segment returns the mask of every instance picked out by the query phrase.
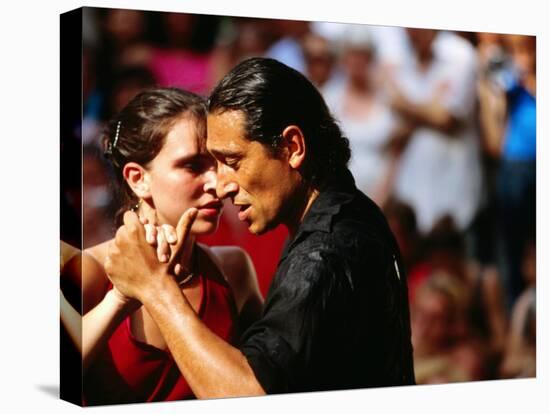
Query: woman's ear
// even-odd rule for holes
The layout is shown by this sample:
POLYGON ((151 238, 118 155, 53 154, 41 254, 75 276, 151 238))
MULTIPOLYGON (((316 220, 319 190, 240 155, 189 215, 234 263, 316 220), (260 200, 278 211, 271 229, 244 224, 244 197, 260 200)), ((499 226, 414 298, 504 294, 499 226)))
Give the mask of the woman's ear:
POLYGON ((124 166, 123 171, 123 176, 129 186, 136 195, 138 197, 142 199, 146 199, 151 197, 149 181, 149 173, 140 165, 134 162, 129 162, 124 166))
POLYGON ((305 159, 306 153, 306 149, 304 136, 301 130, 297 125, 291 125, 286 127, 282 133, 282 136, 288 152, 288 161, 290 165, 293 169, 299 169, 303 164, 305 159))

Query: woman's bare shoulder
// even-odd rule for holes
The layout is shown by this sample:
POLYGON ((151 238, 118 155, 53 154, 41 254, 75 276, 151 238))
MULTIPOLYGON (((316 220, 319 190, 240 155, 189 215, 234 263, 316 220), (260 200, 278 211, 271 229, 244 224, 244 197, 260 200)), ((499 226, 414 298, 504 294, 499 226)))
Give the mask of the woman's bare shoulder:
POLYGON ((245 250, 237 246, 215 246, 208 249, 216 256, 231 288, 234 296, 241 326, 243 330, 260 317, 262 309, 263 298, 259 288, 258 282, 254 266, 251 259, 245 250))
MULTIPOLYGON (((211 247, 205 246, 217 260, 221 267, 227 275, 236 273, 240 273, 248 268, 250 264, 250 259, 245 250, 237 246, 213 246, 211 247)), ((204 244, 200 246, 204 248, 204 244)))
POLYGON ((236 293, 240 291, 248 292, 249 291, 254 291, 258 289, 257 275, 252 260, 246 251, 240 247, 236 246, 214 246, 209 249, 216 258, 228 281, 232 286, 236 293))
POLYGON ((113 240, 111 239, 91 247, 85 249, 84 252, 85 253, 89 256, 90 256, 94 259, 99 263, 104 263, 105 259, 107 256, 108 248, 108 244, 113 240))
POLYGON ((109 240, 84 250, 82 257, 82 283, 83 303, 84 313, 86 313, 95 306, 102 300, 108 289, 109 284, 109 280, 105 272, 103 264, 107 255, 109 240))

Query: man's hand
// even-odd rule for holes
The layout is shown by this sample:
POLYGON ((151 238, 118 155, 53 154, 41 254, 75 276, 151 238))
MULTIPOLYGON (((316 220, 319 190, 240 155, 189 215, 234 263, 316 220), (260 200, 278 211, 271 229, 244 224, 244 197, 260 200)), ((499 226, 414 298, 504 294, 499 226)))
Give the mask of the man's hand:
POLYGON ((120 227, 113 242, 109 246, 108 253, 105 263, 105 269, 110 280, 123 295, 136 299, 142 302, 144 297, 153 293, 163 279, 171 276, 180 258, 192 224, 197 214, 197 209, 189 209, 181 217, 176 228, 177 242, 167 263, 159 263, 155 249, 147 241, 144 227, 134 212, 126 212, 124 216, 124 226, 120 227))

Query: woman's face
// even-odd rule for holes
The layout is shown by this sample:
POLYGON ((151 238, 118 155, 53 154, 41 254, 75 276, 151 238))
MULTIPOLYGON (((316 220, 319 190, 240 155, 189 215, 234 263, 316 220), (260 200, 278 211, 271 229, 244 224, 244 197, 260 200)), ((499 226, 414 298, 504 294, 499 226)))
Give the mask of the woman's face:
POLYGON ((197 132, 197 121, 190 116, 183 116, 173 126, 167 135, 163 147, 154 159, 147 165, 146 172, 152 203, 156 210, 159 223, 164 224, 169 224, 175 227, 182 213, 191 207, 197 207, 199 211, 191 230, 193 234, 201 234, 210 233, 216 230, 222 207, 222 203, 217 197, 215 192, 217 181, 214 159, 207 153, 204 145, 200 144, 197 132))
POLYGON ((509 52, 515 64, 522 75, 534 73, 536 68, 536 42, 535 37, 522 35, 507 35, 505 38, 509 52))
POLYGON ((370 61, 371 52, 365 47, 351 47, 346 50, 344 57, 344 67, 350 79, 361 82, 365 81, 368 77, 368 72, 370 61))

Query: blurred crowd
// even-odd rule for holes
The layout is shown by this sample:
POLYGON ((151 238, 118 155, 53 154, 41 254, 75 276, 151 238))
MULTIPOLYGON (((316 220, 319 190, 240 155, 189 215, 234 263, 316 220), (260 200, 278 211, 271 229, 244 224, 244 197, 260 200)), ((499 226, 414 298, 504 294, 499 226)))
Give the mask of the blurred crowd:
MULTIPOLYGON (((124 106, 139 90, 152 85, 176 86, 204 95, 238 62, 250 56, 271 56, 302 72, 318 87, 353 148, 350 166, 358 187, 381 206, 399 243, 407 266, 417 383, 435 383, 535 376, 536 330, 535 294, 536 274, 535 190, 536 184, 536 71, 535 37, 530 36, 468 33, 392 27, 197 15, 179 13, 87 8, 84 14, 83 69, 83 226, 84 248, 113 236, 114 203, 109 184, 111 179, 99 146, 98 136, 105 122, 124 106)), ((261 237, 251 236, 227 203, 218 232, 201 240, 209 244, 237 244, 247 249, 256 266, 262 293, 266 293, 287 233, 282 227, 261 237)))

